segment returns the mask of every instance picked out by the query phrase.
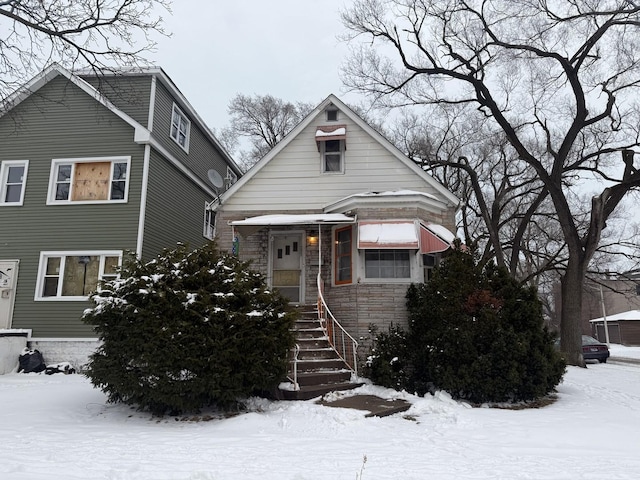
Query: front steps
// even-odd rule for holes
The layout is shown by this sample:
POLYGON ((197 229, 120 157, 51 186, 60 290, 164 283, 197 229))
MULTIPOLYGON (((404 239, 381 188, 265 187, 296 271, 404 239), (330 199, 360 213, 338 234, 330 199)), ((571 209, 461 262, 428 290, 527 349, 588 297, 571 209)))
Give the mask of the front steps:
MULTIPOLYGON (((279 396, 284 400, 305 400, 315 398, 333 391, 353 389, 362 385, 362 383, 351 383, 351 370, 337 354, 328 341, 321 326, 314 306, 300 307, 301 315, 294 327, 299 348, 297 367, 297 379, 300 390, 279 390, 279 396)), ((293 364, 290 371, 293 372, 293 364)))

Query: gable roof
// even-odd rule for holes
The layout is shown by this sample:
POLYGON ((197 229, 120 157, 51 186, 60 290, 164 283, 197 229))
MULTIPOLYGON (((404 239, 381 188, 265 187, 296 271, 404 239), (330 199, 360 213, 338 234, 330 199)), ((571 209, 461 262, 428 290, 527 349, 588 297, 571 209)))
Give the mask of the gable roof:
MULTIPOLYGON (((62 76, 75 85, 95 100, 134 128, 136 141, 144 142, 149 141, 151 134, 149 129, 141 124, 116 106, 97 89, 78 75, 96 76, 94 71, 79 71, 75 74, 57 63, 53 63, 16 91, 0 104, 0 118, 58 76, 62 76)), ((206 124, 162 68, 158 67, 121 69, 104 73, 114 75, 148 75, 159 79, 162 83, 178 101, 180 105, 214 145, 218 150, 227 164, 232 167, 238 175, 242 175, 242 171, 206 124)))
POLYGON ((333 104, 351 120, 366 132, 370 137, 376 141, 392 155, 412 171, 443 197, 446 203, 457 208, 460 202, 457 197, 405 155, 382 135, 373 128, 337 97, 331 94, 313 110, 258 162, 250 169, 228 190, 221 195, 222 204, 231 197, 248 182, 304 130, 328 106, 333 104))
POLYGON ((2 117, 18 105, 58 76, 62 76, 78 87, 88 95, 101 104, 134 128, 136 139, 140 136, 146 136, 149 134, 148 129, 135 120, 130 116, 118 108, 90 84, 57 63, 53 63, 42 71, 28 82, 5 99, 0 106, 0 117, 2 117))

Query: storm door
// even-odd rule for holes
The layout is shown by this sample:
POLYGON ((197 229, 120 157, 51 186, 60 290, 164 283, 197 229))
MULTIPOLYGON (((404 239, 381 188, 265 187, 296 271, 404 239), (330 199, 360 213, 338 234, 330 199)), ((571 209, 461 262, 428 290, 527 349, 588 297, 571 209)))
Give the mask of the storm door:
POLYGON ((299 303, 303 297, 303 280, 304 276, 303 267, 303 241, 304 237, 303 233, 297 232, 289 232, 285 233, 271 234, 271 249, 270 253, 271 257, 271 286, 277 289, 293 303, 299 303))

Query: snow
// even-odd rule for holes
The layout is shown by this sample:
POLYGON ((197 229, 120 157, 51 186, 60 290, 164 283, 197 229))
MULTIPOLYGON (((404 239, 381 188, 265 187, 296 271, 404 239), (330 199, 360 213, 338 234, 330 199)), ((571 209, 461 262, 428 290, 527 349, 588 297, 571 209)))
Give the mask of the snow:
POLYGON ((438 224, 430 223, 426 225, 427 229, 440 238, 446 242, 450 244, 454 242, 455 238, 456 238, 454 234, 445 227, 438 224))
POLYGON ((266 215, 251 217, 244 220, 233 221, 230 225, 237 226, 257 226, 280 225, 299 225, 325 223, 353 223, 356 219, 343 214, 276 214, 272 215, 266 215))
MULTIPOLYGON (((404 479, 472 480, 491 479, 637 479, 640 472, 640 364, 593 363, 585 369, 570 367, 558 389, 557 402, 543 408, 518 410, 475 408, 453 400, 445 392, 422 398, 369 385, 362 386, 357 392, 391 398, 404 398, 412 404, 410 411, 382 418, 365 418, 365 411, 325 407, 310 401, 287 402, 251 399, 248 411, 225 417, 211 412, 179 418, 154 418, 123 405, 105 404, 105 396, 82 375, 0 374, 0 477, 4 480, 166 479, 180 480, 257 479, 263 480, 404 479)), ((612 353, 640 359, 639 347, 612 346, 612 353)))
MULTIPOLYGON (((613 315, 607 315, 607 321, 634 320, 640 320, 640 310, 631 310, 613 315)), ((605 321, 603 317, 590 320, 590 322, 600 322, 605 321)))
POLYGON ((358 239, 359 245, 369 244, 382 245, 415 245, 417 249, 418 241, 418 237, 415 224, 412 220, 411 222, 361 222, 358 229, 358 239))
POLYGON ((325 137, 341 135, 346 135, 346 129, 345 127, 341 127, 330 131, 326 131, 319 129, 317 129, 316 134, 316 138, 319 137, 325 137))

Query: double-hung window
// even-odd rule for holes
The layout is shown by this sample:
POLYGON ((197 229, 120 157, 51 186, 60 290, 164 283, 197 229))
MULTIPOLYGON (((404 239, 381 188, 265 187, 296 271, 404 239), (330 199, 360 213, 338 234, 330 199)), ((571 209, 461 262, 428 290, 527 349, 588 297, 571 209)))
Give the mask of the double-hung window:
POLYGON ((339 125, 333 124, 331 125, 321 125, 317 127, 315 138, 321 157, 321 172, 331 174, 340 174, 345 172, 344 159, 346 147, 346 125, 339 125))
POLYGON ((186 151, 188 152, 190 129, 190 122, 186 115, 174 103, 172 113, 172 117, 170 133, 171 138, 186 151))
POLYGON ((405 249, 367 249, 364 254, 365 262, 365 277, 368 279, 411 279, 410 251, 405 249))
POLYGON ((215 236, 215 230, 216 212, 210 206, 214 203, 205 202, 204 221, 203 236, 209 240, 213 240, 215 236))
POLYGON ((65 300, 74 301, 87 299, 90 294, 95 291, 100 280, 113 280, 117 277, 122 255, 121 251, 84 251, 80 252, 41 252, 38 274, 38 284, 35 297, 36 300, 65 300))
POLYGON ((63 204, 79 202, 85 203, 104 202, 127 202, 130 165, 130 157, 101 157, 99 158, 77 159, 56 159, 52 161, 48 200, 47 204, 63 204))
POLYGON ((28 160, 22 161, 5 161, 0 164, 0 205, 23 205, 28 165, 28 160))
POLYGON ((228 166, 227 167, 225 181, 226 179, 226 187, 227 189, 231 187, 236 182, 238 178, 236 173, 228 166))

